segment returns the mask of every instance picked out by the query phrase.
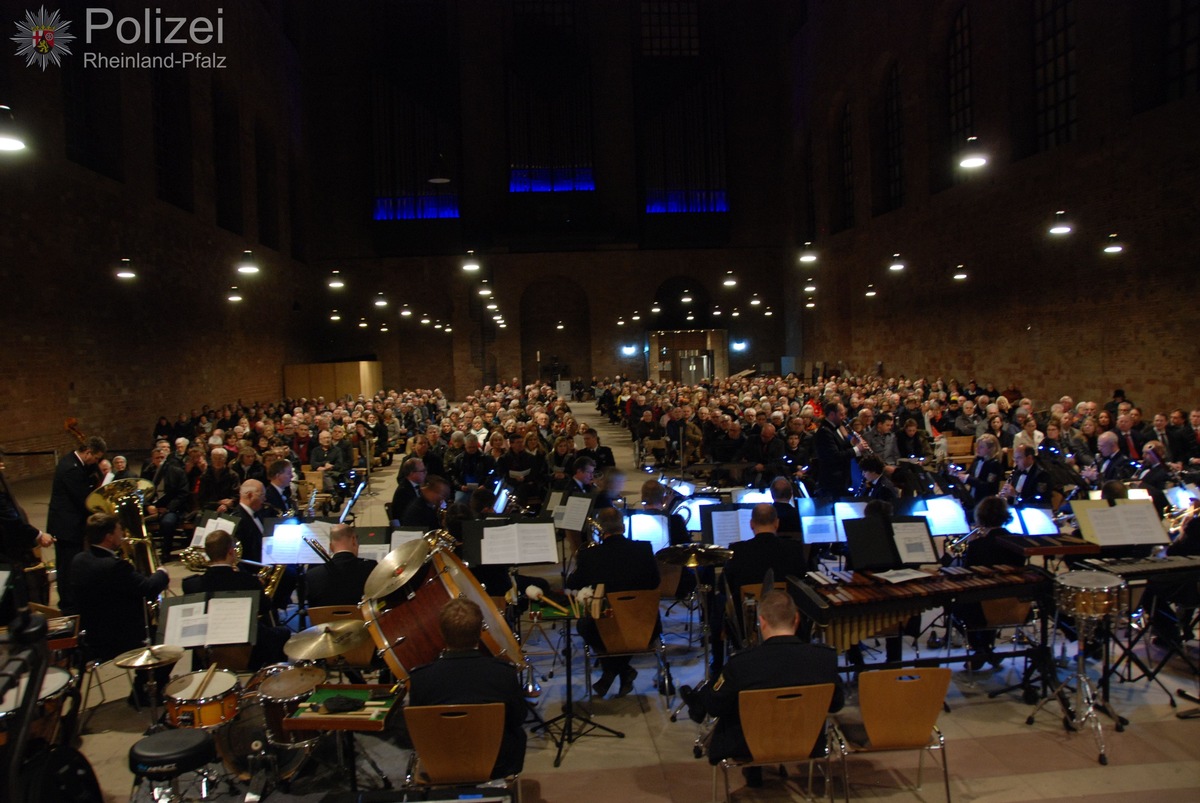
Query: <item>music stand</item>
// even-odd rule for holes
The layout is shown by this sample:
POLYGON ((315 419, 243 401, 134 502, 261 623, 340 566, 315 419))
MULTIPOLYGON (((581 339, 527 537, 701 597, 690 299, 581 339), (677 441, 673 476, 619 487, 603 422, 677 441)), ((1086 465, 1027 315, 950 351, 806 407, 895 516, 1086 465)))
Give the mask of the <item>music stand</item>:
POLYGON ((566 697, 561 714, 543 722, 534 725, 531 730, 542 730, 550 734, 556 746, 556 754, 553 766, 557 768, 561 763, 564 746, 575 742, 578 738, 588 735, 595 730, 601 730, 618 738, 624 738, 624 733, 598 723, 587 717, 575 713, 572 682, 572 639, 570 633, 570 623, 579 619, 573 616, 563 616, 561 620, 567 623, 567 631, 564 648, 564 654, 566 689, 566 697), (557 736, 550 730, 555 724, 560 728, 557 736), (575 724, 577 720, 582 726, 577 730, 575 724))

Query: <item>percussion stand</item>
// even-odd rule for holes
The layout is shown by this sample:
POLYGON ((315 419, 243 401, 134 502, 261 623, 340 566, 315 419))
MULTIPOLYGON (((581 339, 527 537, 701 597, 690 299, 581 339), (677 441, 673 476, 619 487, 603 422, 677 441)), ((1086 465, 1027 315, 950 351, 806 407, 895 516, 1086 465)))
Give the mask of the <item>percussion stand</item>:
POLYGON ((1076 672, 1055 688, 1049 697, 1042 700, 1026 720, 1026 724, 1032 725, 1037 713, 1053 699, 1058 700, 1063 714, 1063 724, 1066 730, 1074 731, 1090 725, 1099 751, 1099 763, 1104 766, 1108 764, 1102 727, 1097 711, 1103 711, 1116 721, 1116 731, 1122 731, 1125 720, 1114 713, 1107 702, 1098 699, 1097 689, 1086 675, 1085 660, 1088 645, 1105 618, 1086 618, 1076 614, 1078 644, 1076 672), (1076 706, 1072 709, 1069 697, 1072 680, 1075 684, 1076 706))
MULTIPOLYGON (((1131 637, 1127 643, 1123 644, 1113 634, 1113 639, 1122 654, 1109 666, 1101 679, 1100 684, 1104 700, 1108 700, 1110 678, 1116 674, 1120 682, 1132 682, 1145 678, 1158 685, 1167 694, 1171 708, 1177 708, 1175 697, 1157 676, 1172 655, 1179 655, 1191 668, 1194 673, 1200 674, 1200 669, 1193 665, 1189 657, 1172 643, 1168 645, 1167 653, 1159 664, 1152 668, 1136 654, 1135 648, 1150 632, 1149 625, 1133 633, 1134 628, 1130 626, 1131 637), (1132 672, 1135 665, 1141 674, 1135 677, 1132 672), (1122 665, 1127 670, 1124 676, 1119 675, 1122 665)), ((1143 620, 1148 621, 1153 620, 1154 610, 1152 609, 1143 620)))
MULTIPOLYGON (((701 618, 701 639, 704 675, 704 684, 711 683, 711 631, 710 626, 711 612, 708 607, 708 592, 712 590, 710 585, 700 583, 699 572, 699 566, 689 567, 693 573, 696 582, 695 589, 698 598, 701 618)), ((672 722, 677 721, 678 715, 688 704, 681 697, 680 703, 671 711, 670 718, 672 722)))
MULTIPOLYGON (((564 651, 566 695, 562 714, 533 726, 532 730, 540 730, 550 734, 557 747, 554 765, 557 769, 561 764, 563 748, 595 730, 601 730, 618 738, 624 738, 624 733, 600 724, 587 717, 576 714, 574 710, 572 679, 572 641, 569 631, 571 617, 564 617, 562 621, 566 622, 568 629, 564 651), (557 736, 550 732, 550 728, 557 724, 560 730, 557 736), (576 730, 575 721, 580 722, 580 727, 576 730)), ((591 671, 586 666, 584 671, 591 671)))

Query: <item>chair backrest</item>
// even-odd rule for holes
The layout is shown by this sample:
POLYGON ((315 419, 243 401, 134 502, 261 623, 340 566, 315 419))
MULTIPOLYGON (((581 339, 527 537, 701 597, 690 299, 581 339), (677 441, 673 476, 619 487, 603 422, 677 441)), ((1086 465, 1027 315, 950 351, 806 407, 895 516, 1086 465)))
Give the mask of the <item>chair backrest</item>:
POLYGON ((683 566, 676 564, 670 564, 659 561, 658 565, 660 577, 660 584, 658 589, 660 598, 666 599, 675 597, 677 591, 682 578, 683 566))
POLYGON ((739 716, 744 736, 752 758, 757 763, 806 761, 826 722, 829 707, 834 691, 834 683, 755 690, 744 690, 739 693, 739 716))
POLYGON ((246 644, 217 645, 198 648, 204 663, 235 672, 247 672, 249 668, 252 649, 252 645, 246 644))
POLYGON ((928 744, 938 717, 941 712, 951 677, 951 669, 944 667, 920 667, 863 672, 859 677, 859 698, 863 721, 872 749, 921 748, 928 744))
POLYGON ((958 436, 952 435, 946 437, 946 447, 948 456, 952 457, 965 456, 969 456, 973 454, 974 442, 974 437, 969 435, 963 436, 958 436))
POLYGON ((596 625, 607 652, 612 654, 644 652, 648 650, 653 631, 657 622, 660 596, 658 588, 647 590, 611 592, 605 596, 613 615, 596 619, 596 625))
MULTIPOLYGON (((308 608, 307 612, 311 625, 317 625, 346 620, 362 620, 362 614, 356 606, 350 605, 336 605, 312 607, 308 608)), ((371 665, 375 652, 374 642, 369 640, 341 656, 346 664, 351 667, 367 667, 371 665)))
POLYGON ((411 706, 404 708, 404 715, 412 743, 430 783, 438 784, 471 783, 489 780, 501 746, 504 721, 504 705, 500 703, 465 705, 411 706))

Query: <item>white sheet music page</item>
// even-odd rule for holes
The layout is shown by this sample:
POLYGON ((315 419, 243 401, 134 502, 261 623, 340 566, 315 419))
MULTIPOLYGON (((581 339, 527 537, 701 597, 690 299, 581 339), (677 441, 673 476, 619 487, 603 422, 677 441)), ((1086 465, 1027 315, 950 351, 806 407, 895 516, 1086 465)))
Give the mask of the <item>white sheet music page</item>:
POLYGON ((391 551, 390 544, 360 544, 359 549, 358 557, 379 562, 391 551))
POLYGON ((584 527, 593 500, 585 496, 570 496, 560 508, 563 512, 561 524, 555 523, 563 529, 573 531, 581 531, 584 527))
MULTIPOLYGON (((517 524, 518 534, 520 563, 558 563, 557 543, 553 524, 549 522, 535 522, 537 523, 517 524)), ((485 534, 489 531, 485 528, 485 534)))
POLYGON ((183 603, 162 607, 167 616, 163 643, 184 648, 202 646, 207 644, 208 620, 204 601, 193 603, 183 603))
POLYGON ((247 643, 250 639, 250 630, 254 625, 253 618, 253 599, 249 597, 237 597, 221 598, 215 597, 208 602, 208 631, 206 643, 210 645, 247 643))
MULTIPOLYGON (((422 539, 423 533, 419 531, 399 530, 392 530, 390 538, 390 547, 393 550, 404 544, 414 541, 422 539)), ((362 549, 360 545, 360 555, 362 549)))
POLYGON ((740 509, 730 511, 713 511, 712 518, 713 542, 716 546, 727 547, 733 543, 750 537, 750 531, 742 531, 740 509))
POLYGON ((494 527, 482 527, 482 536, 480 546, 480 559, 482 565, 505 564, 515 564, 520 562, 519 557, 518 525, 513 524, 494 527))
POLYGON ((927 525, 923 522, 894 522, 893 527, 894 542, 902 562, 906 564, 928 564, 937 563, 938 559, 929 536, 927 525))
POLYGON ((1164 544, 1169 542, 1169 537, 1153 506, 1153 502, 1146 500, 1117 500, 1117 518, 1123 530, 1126 544, 1164 544))
POLYGON ((318 540, 327 550, 329 549, 331 524, 327 522, 314 522, 310 523, 297 523, 275 524, 272 537, 263 539, 263 562, 269 564, 317 564, 323 562, 320 556, 304 542, 304 538, 318 540))

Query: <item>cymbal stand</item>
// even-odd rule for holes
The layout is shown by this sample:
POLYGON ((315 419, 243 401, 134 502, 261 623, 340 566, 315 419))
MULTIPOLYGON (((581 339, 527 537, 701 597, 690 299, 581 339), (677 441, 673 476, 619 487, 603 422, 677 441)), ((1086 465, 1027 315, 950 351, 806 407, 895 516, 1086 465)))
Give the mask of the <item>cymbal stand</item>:
MULTIPOLYGON (((704 674, 704 683, 711 683, 711 634, 709 602, 708 593, 712 590, 711 586, 700 582, 699 573, 699 567, 690 567, 696 580, 695 590, 698 596, 701 619, 701 639, 704 674)), ((688 704, 681 698, 680 703, 671 711, 670 718, 672 722, 677 721, 678 715, 688 704)))
POLYGON ((1036 714, 1052 700, 1058 700, 1063 716, 1063 724, 1067 731, 1079 730, 1090 725, 1099 751, 1099 763, 1105 766, 1108 762, 1102 728, 1098 711, 1102 708, 1117 720, 1116 730, 1122 730, 1121 719, 1111 711, 1109 704, 1100 700, 1098 691, 1086 674, 1085 659, 1089 642, 1094 638, 1099 625, 1104 621, 1104 617, 1094 618, 1077 615, 1076 619, 1078 638, 1078 648, 1075 673, 1054 689, 1051 695, 1042 700, 1026 720, 1026 724, 1033 725, 1036 714), (1069 695, 1074 681, 1075 703, 1073 708, 1069 695))

